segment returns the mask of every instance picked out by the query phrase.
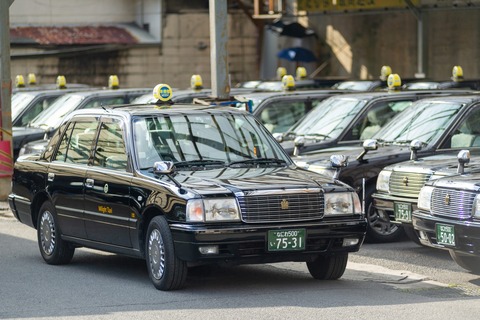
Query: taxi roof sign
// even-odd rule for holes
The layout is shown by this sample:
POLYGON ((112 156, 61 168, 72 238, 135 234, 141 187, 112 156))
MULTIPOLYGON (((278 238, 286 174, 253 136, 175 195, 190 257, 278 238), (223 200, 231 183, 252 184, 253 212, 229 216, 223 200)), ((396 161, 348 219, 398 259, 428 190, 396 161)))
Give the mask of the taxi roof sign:
POLYGON ((166 84, 157 84, 153 90, 153 94, 154 98, 161 101, 166 102, 171 100, 173 94, 172 90, 170 86, 166 84))
POLYGON ((452 80, 456 81, 460 81, 463 80, 463 70, 461 66, 454 66, 452 70, 452 80))
POLYGON ((295 90, 295 81, 292 75, 286 75, 282 77, 282 86, 285 91, 288 91, 295 90))
POLYGON ((199 90, 203 88, 203 81, 201 76, 197 74, 195 74, 191 76, 191 80, 190 83, 191 89, 195 90, 199 90))
POLYGON ((28 79, 28 84, 31 85, 35 85, 36 83, 36 75, 33 73, 29 73, 27 77, 28 79))
POLYGON ((296 72, 296 78, 297 80, 301 79, 305 79, 307 76, 307 72, 305 67, 297 67, 296 72))
POLYGON ((277 79, 281 80, 283 77, 284 76, 285 76, 287 72, 285 67, 278 67, 276 71, 277 79))
POLYGON ((391 73, 392 75, 392 68, 390 66, 384 65, 381 69, 380 79, 383 81, 387 80, 390 75, 391 73))
POLYGON ((59 75, 56 80, 56 85, 58 89, 65 89, 66 87, 66 80, 65 76, 61 75, 59 75))
POLYGON ((397 74, 390 74, 388 77, 387 82, 388 88, 391 90, 396 90, 400 89, 401 85, 401 79, 399 75, 397 74))
POLYGON ((19 88, 25 87, 25 81, 23 75, 17 75, 15 78, 15 85, 18 89, 19 88))
POLYGON ((108 81, 108 87, 111 89, 118 89, 119 87, 119 80, 117 75, 110 75, 108 81))

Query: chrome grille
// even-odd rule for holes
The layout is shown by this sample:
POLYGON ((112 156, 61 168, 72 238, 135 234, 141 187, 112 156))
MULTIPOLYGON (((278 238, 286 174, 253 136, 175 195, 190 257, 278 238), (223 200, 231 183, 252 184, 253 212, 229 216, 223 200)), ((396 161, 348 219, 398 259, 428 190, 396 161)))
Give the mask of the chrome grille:
POLYGON ((471 192, 448 189, 435 188, 433 191, 432 196, 431 210, 434 215, 440 216, 453 217, 459 219, 466 219, 471 217, 474 200, 476 193, 471 192))
POLYGON ((390 177, 389 188, 390 186, 390 193, 393 195, 412 197, 418 197, 420 190, 426 181, 427 182, 430 178, 430 174, 419 173, 405 172, 397 171, 393 171, 390 177))
POLYGON ((243 221, 249 223, 277 222, 313 220, 322 218, 324 213, 324 197, 323 193, 315 192, 317 193, 302 193, 274 194, 265 195, 243 196, 238 198, 243 221), (285 206, 288 201, 288 208, 285 206))

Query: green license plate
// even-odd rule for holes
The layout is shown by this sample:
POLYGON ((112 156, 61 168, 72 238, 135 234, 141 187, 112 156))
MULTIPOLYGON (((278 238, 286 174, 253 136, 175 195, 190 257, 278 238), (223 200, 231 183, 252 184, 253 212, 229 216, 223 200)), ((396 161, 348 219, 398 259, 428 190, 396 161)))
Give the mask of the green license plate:
POLYGON ((394 208, 395 220, 401 222, 412 222, 412 207, 410 203, 399 203, 395 202, 394 204, 394 208))
POLYGON ((437 243, 440 244, 451 246, 455 246, 455 235, 454 226, 450 225, 440 224, 436 224, 436 233, 437 243))
POLYGON ((290 251, 305 250, 306 229, 296 229, 294 230, 268 230, 268 251, 290 251))

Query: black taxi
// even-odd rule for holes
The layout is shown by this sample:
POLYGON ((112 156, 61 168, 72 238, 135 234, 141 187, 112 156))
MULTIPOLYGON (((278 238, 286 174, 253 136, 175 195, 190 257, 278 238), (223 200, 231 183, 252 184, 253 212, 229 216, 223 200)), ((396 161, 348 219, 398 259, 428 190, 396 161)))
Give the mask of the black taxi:
MULTIPOLYGON (((160 102, 155 105, 123 105, 74 111, 66 117, 41 155, 27 155, 20 157, 15 164, 9 203, 16 218, 23 223, 37 229, 38 243, 42 257, 49 264, 64 264, 70 262, 77 247, 88 247, 145 259, 149 275, 155 287, 161 290, 179 289, 185 285, 188 267, 217 263, 232 264, 292 261, 306 262, 311 275, 317 279, 338 279, 344 274, 349 252, 358 251, 364 240, 366 224, 358 196, 351 187, 334 179, 298 168, 264 126, 252 115, 238 108, 172 103, 168 100, 170 88, 164 85, 153 90, 160 102)), ((344 157, 332 157, 332 166, 345 166, 344 157)))

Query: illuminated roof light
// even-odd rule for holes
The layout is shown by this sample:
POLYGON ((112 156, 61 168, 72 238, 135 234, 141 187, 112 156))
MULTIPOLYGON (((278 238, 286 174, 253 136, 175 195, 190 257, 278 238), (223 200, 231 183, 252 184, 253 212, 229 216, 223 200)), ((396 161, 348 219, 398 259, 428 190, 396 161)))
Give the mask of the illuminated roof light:
POLYGON ((382 81, 386 81, 391 73, 392 75, 392 70, 390 66, 384 65, 383 67, 382 65, 381 71, 380 78, 382 81))
POLYGON ((296 72, 296 78, 297 80, 301 79, 305 79, 307 76, 307 72, 305 67, 297 67, 296 72))
POLYGON ((203 81, 201 76, 197 74, 195 74, 191 76, 191 80, 190 83, 191 89, 196 90, 201 90, 203 87, 203 81))
POLYGON ((290 91, 295 90, 295 81, 292 75, 286 75, 282 77, 282 86, 285 91, 290 91))
POLYGON ((455 81, 459 81, 463 80, 463 70, 461 66, 454 66, 452 70, 452 80, 455 81))
POLYGON ((108 81, 108 85, 109 89, 119 89, 119 80, 117 75, 110 75, 108 81))
POLYGON ((56 79, 56 85, 58 89, 65 89, 66 87, 66 80, 65 76, 61 75, 59 75, 56 79))
POLYGON ((35 85, 36 83, 36 75, 33 73, 29 73, 27 77, 28 79, 28 84, 31 85, 35 85))
POLYGON ((282 80, 283 78, 287 73, 286 68, 284 67, 278 67, 276 72, 277 76, 277 79, 282 80))
POLYGON ((170 86, 166 84, 157 84, 153 90, 153 95, 155 99, 165 102, 170 101, 173 95, 172 90, 170 86))
POLYGON ((391 90, 399 90, 401 87, 401 79, 399 75, 397 74, 390 74, 387 81, 388 87, 391 90))
POLYGON ((15 85, 18 89, 19 88, 25 87, 25 81, 23 75, 17 75, 15 78, 15 85))

